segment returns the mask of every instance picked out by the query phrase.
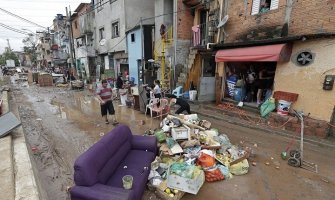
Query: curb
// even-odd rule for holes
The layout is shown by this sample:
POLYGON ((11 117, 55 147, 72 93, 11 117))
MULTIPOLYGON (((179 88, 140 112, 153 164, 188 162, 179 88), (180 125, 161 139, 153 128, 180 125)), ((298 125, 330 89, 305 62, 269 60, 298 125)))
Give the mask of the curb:
MULTIPOLYGON (((288 138, 292 138, 293 137, 291 132, 287 131, 273 129, 266 126, 260 125, 256 126, 248 123, 245 123, 238 119, 233 117, 229 117, 230 119, 225 118, 212 115, 199 111, 192 111, 195 113, 205 117, 212 118, 218 120, 222 120, 229 123, 236 125, 241 126, 255 130, 258 130, 266 133, 278 135, 283 136, 288 138)), ((307 143, 323 147, 331 148, 335 149, 335 144, 330 144, 322 142, 307 138, 304 138, 304 142, 307 143)), ((298 139, 300 139, 300 137, 295 137, 298 139)))
MULTIPOLYGON (((1 185, 0 192, 1 196, 3 199, 14 200, 15 198, 15 188, 14 163, 13 154, 14 156, 13 139, 10 133, 9 135, 6 136, 2 138, 0 138, 0 158, 1 162, 0 167, 0 180, 2 187, 1 185)), ((9 108, 8 93, 7 91, 3 91, 2 94, 2 114, 9 112, 9 108)))

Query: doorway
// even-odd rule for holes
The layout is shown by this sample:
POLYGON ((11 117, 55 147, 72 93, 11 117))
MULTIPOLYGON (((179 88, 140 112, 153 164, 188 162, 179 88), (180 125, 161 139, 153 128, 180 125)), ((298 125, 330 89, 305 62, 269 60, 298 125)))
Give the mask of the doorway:
POLYGON ((228 62, 225 66, 225 79, 226 89, 224 92, 224 98, 228 98, 238 102, 242 101, 247 103, 252 106, 258 106, 264 102, 267 98, 271 97, 273 89, 276 68, 277 62, 228 62))

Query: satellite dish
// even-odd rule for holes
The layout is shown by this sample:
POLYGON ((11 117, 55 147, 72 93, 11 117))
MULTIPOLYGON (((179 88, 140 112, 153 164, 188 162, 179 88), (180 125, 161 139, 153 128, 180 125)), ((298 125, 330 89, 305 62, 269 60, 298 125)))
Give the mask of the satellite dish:
POLYGON ((217 26, 217 28, 219 28, 226 24, 229 18, 227 14, 223 19, 222 22, 221 20, 217 26))
POLYGON ((99 43, 101 46, 104 46, 106 42, 106 39, 101 39, 99 43))

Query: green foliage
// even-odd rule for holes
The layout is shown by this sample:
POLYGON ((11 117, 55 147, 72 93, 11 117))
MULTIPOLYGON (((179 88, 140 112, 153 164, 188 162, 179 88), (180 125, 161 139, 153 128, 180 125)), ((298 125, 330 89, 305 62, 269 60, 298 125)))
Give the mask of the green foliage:
POLYGON ((33 62, 31 63, 36 63, 37 59, 36 49, 37 44, 36 43, 36 39, 34 35, 30 34, 28 35, 30 36, 28 36, 21 41, 23 42, 25 46, 23 48, 24 52, 29 55, 30 59, 33 62))
POLYGON ((7 48, 6 48, 5 52, 1 55, 0 61, 0 65, 6 65, 6 60, 14 60, 16 66, 19 66, 20 62, 19 64, 19 60, 18 57, 13 53, 15 52, 13 52, 7 48))

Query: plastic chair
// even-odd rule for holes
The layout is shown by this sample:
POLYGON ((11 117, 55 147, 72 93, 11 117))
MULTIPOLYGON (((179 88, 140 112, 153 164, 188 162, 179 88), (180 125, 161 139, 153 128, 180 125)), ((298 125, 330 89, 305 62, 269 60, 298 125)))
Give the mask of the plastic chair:
POLYGON ((169 104, 168 99, 166 99, 162 98, 161 100, 160 98, 160 106, 158 107, 154 107, 152 110, 152 112, 156 112, 158 114, 159 112, 159 117, 162 118, 164 109, 167 112, 163 115, 167 114, 166 115, 169 113, 169 104))
POLYGON ((182 86, 178 86, 177 88, 172 91, 172 94, 176 96, 178 98, 183 96, 183 92, 182 91, 183 87, 182 86))
POLYGON ((154 92, 152 91, 150 91, 150 99, 154 99, 155 97, 154 92))
POLYGON ((153 110, 158 108, 157 103, 158 105, 159 99, 160 98, 151 98, 149 102, 146 106, 145 115, 147 114, 147 109, 150 109, 151 118, 152 116, 152 114, 153 110))

